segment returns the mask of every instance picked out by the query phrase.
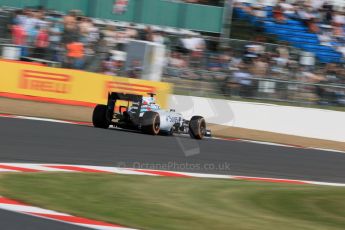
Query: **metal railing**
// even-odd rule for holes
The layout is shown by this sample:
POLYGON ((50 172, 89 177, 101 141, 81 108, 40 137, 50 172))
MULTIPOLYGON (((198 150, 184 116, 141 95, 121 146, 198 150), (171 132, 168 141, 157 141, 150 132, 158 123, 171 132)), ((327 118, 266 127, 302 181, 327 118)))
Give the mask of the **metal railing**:
POLYGON ((208 71, 199 71, 197 72, 189 70, 179 70, 180 76, 170 74, 174 69, 166 69, 163 81, 174 84, 174 92, 177 94, 226 99, 245 100, 255 100, 269 102, 285 102, 302 106, 317 105, 345 106, 345 85, 339 84, 333 84, 325 82, 312 83, 289 79, 285 80, 265 77, 266 78, 259 78, 254 76, 248 75, 249 77, 245 79, 237 79, 234 72, 224 73, 216 73, 208 71))

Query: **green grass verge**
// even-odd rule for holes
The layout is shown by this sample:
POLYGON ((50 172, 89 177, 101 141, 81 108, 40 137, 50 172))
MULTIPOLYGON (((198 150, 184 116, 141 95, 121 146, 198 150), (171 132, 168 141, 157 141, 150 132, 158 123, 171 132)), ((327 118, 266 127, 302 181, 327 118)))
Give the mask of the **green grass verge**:
POLYGON ((247 229, 284 230, 299 229, 321 230, 328 229, 344 229, 345 223, 345 188, 319 186, 264 183, 188 178, 172 178, 141 176, 98 174, 48 173, 44 174, 6 174, 0 175, 0 195, 20 200, 34 205, 85 217, 111 222, 142 229, 247 229))

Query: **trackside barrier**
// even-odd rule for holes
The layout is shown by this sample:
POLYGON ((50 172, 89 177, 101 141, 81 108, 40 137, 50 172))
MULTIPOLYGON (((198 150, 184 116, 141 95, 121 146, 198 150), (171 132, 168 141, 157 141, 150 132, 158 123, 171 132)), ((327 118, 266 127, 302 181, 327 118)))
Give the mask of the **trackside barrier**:
POLYGON ((220 125, 256 130, 313 138, 343 142, 345 143, 345 112, 308 108, 288 106, 283 106, 260 103, 244 102, 188 96, 172 95, 169 101, 170 107, 175 109, 183 114, 187 118, 197 114, 205 117, 207 122, 220 125))
POLYGON ((16 95, 34 97, 40 98, 44 101, 57 101, 63 104, 88 105, 92 105, 101 103, 104 104, 107 102, 107 92, 114 91, 126 93, 134 93, 144 95, 148 93, 157 93, 157 101, 164 109, 167 105, 168 97, 171 92, 171 85, 167 83, 127 78, 117 77, 76 70, 46 67, 27 64, 4 61, 0 60, 0 69, 1 73, 0 82, 0 95, 16 95))

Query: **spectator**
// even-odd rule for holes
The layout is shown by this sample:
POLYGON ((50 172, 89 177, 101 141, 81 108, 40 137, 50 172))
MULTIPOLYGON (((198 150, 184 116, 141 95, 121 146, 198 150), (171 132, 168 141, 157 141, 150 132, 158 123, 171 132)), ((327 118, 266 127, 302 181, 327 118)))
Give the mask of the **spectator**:
POLYGON ((293 16, 295 13, 295 9, 293 5, 289 3, 286 2, 286 0, 280 0, 278 4, 282 13, 289 16, 293 16))
POLYGON ((125 33, 127 38, 132 39, 138 39, 138 31, 133 27, 135 26, 132 22, 128 28, 126 28, 125 33))
POLYGON ((89 44, 93 44, 97 43, 97 42, 100 38, 100 32, 98 28, 92 23, 90 19, 89 18, 90 26, 88 30, 87 41, 89 44))
POLYGON ((68 15, 66 15, 63 19, 64 29, 62 37, 62 42, 67 45, 73 42, 77 39, 79 38, 79 30, 78 30, 76 14, 74 11, 70 11, 68 15))
POLYGON ((265 57, 259 56, 260 57, 255 58, 251 67, 251 71, 250 72, 257 78, 266 78, 264 77, 268 76, 268 63, 265 57))
POLYGON ((220 56, 215 54, 211 54, 207 63, 207 70, 214 72, 218 72, 222 71, 222 65, 220 61, 220 56))
POLYGON ((116 46, 117 40, 117 34, 116 27, 112 25, 108 25, 103 32, 104 36, 104 40, 106 41, 108 48, 112 49, 113 48, 116 46))
POLYGON ((145 41, 153 41, 153 35, 152 28, 149 26, 147 26, 139 35, 139 39, 145 41))
POLYGON ((258 2, 252 4, 253 14, 255 16, 261 18, 265 18, 267 17, 267 13, 265 9, 265 4, 264 6, 263 0, 261 0, 257 1, 258 2))
POLYGON ((273 14, 274 19, 279 23, 284 23, 286 19, 284 15, 284 13, 282 7, 279 5, 278 5, 274 7, 273 14))
POLYGON ((255 41, 252 41, 252 42, 246 45, 245 46, 245 51, 244 60, 250 62, 253 58, 257 58, 259 56, 264 54, 265 52, 265 47, 261 44, 255 41))
POLYGON ((332 30, 332 26, 328 25, 322 25, 322 29, 318 35, 318 39, 319 39, 321 45, 326 46, 332 46, 333 36, 332 30))
POLYGON ((317 83, 319 85, 315 85, 315 94, 317 95, 318 99, 318 104, 324 105, 323 104, 333 105, 337 104, 338 97, 337 92, 337 91, 332 88, 329 88, 322 85, 323 84, 327 84, 326 78, 323 75, 321 71, 319 71, 314 74, 312 79, 313 83, 317 83))
POLYGON ((121 77, 125 76, 125 72, 124 69, 125 65, 124 64, 124 60, 122 58, 116 57, 114 58, 115 64, 114 62, 115 74, 117 76, 123 76, 121 77))
POLYGON ((310 4, 309 2, 310 5, 314 10, 319 11, 321 10, 325 2, 325 0, 310 0, 310 4))
POLYGON ((316 16, 313 12, 313 9, 310 7, 307 8, 303 7, 304 8, 300 8, 297 10, 297 14, 300 20, 309 28, 310 32, 315 33, 319 32, 319 28, 317 24, 317 20, 316 16))
POLYGON ((161 32, 157 31, 153 31, 152 36, 152 40, 153 42, 158 43, 164 45, 165 41, 165 38, 163 37, 161 32))
POLYGON ((88 44, 89 38, 90 30, 92 27, 92 21, 85 17, 80 17, 80 21, 78 25, 79 26, 78 30, 79 28, 80 37, 80 41, 86 45, 88 44))
POLYGON ((83 43, 78 41, 79 40, 75 40, 66 45, 67 51, 67 63, 66 63, 68 68, 81 69, 83 68, 84 60, 84 45, 83 43))
POLYGON ((345 25, 345 13, 340 11, 337 11, 333 13, 332 21, 334 26, 339 26, 341 27, 345 25))
POLYGON ((8 20, 8 24, 7 27, 8 31, 6 32, 12 33, 12 30, 13 26, 18 25, 22 25, 21 20, 20 18, 23 17, 23 11, 21 10, 17 10, 13 12, 12 13, 8 20))
POLYGON ((47 27, 49 23, 46 19, 46 15, 45 15, 46 13, 44 9, 42 9, 38 10, 35 14, 36 20, 37 18, 37 23, 39 27, 40 28, 47 27))
POLYGON ((21 47, 21 56, 27 56, 27 50, 26 45, 27 45, 26 41, 27 39, 27 34, 24 28, 23 27, 19 22, 20 21, 16 21, 14 25, 12 27, 12 43, 21 47))
POLYGON ((31 45, 33 44, 37 34, 39 27, 39 22, 35 17, 35 12, 32 11, 28 9, 26 9, 24 15, 21 20, 23 22, 21 22, 28 36, 28 44, 31 45))
POLYGON ((233 77, 234 81, 239 87, 239 96, 244 97, 250 97, 253 95, 252 88, 252 84, 253 84, 252 80, 252 76, 248 70, 248 65, 244 63, 242 63, 239 65, 239 69, 233 73, 233 77))
POLYGON ((182 58, 180 53, 178 52, 173 51, 171 54, 171 55, 168 62, 168 66, 175 68, 179 68, 179 69, 187 67, 187 64, 183 58, 182 58))
POLYGON ((130 67, 127 72, 127 76, 130 78, 134 78, 139 79, 141 78, 142 70, 143 70, 141 62, 138 60, 133 60, 130 67))
POLYGON ((284 44, 283 42, 282 45, 277 48, 278 58, 276 59, 279 66, 280 65, 286 67, 289 63, 290 59, 290 55, 289 50, 284 44))
POLYGON ((36 40, 35 45, 34 57, 42 59, 46 57, 47 50, 49 45, 49 36, 48 31, 46 27, 43 27, 39 29, 36 40))
POLYGON ((62 26, 58 18, 52 18, 50 23, 49 26, 49 46, 50 60, 58 62, 61 62, 62 60, 59 54, 61 50, 61 44, 60 46, 61 40, 61 36, 63 31, 62 26))
POLYGON ((331 23, 333 19, 334 10, 333 12, 333 6, 330 0, 326 0, 323 5, 322 7, 322 11, 324 12, 323 22, 327 24, 331 24, 331 23))
POLYGON ((335 38, 339 38, 340 41, 343 37, 344 39, 344 30, 342 26, 335 24, 337 25, 333 26, 333 35, 335 38))
POLYGON ((220 54, 219 59, 220 65, 221 63, 222 72, 228 72, 230 67, 230 62, 232 58, 228 52, 230 51, 227 49, 226 48, 222 54, 220 54))
POLYGON ((345 44, 343 45, 338 47, 337 50, 337 51, 341 53, 344 59, 345 59, 345 44))
POLYGON ((102 73, 108 75, 114 76, 116 75, 115 72, 115 64, 111 53, 108 53, 107 57, 106 59, 102 61, 102 73))
POLYGON ((181 39, 182 44, 184 49, 189 53, 194 52, 203 52, 205 49, 206 48, 204 39, 202 37, 198 36, 190 36, 190 35, 185 38, 181 39))
POLYGON ((68 15, 64 16, 64 18, 63 18, 65 30, 69 31, 73 31, 77 30, 77 15, 75 11, 69 11, 68 15))
POLYGON ((26 45, 26 32, 24 28, 18 23, 15 23, 12 27, 12 43, 16 45, 22 46, 26 45))
POLYGON ((317 23, 318 23, 316 18, 311 18, 307 23, 307 25, 309 29, 310 32, 313 33, 319 33, 320 31, 320 29, 317 23))

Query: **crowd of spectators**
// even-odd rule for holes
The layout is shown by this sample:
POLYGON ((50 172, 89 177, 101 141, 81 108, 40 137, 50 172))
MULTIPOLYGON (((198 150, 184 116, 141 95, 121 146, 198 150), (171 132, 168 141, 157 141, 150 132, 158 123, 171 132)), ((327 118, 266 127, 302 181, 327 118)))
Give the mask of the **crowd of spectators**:
MULTIPOLYGON (((185 35, 177 37, 149 26, 139 29, 133 24, 119 28, 111 24, 101 27, 90 18, 82 16, 79 11, 71 11, 66 15, 55 14, 42 9, 25 9, 15 11, 11 19, 10 29, 13 43, 21 47, 23 56, 30 56, 62 63, 63 67, 79 69, 85 69, 111 75, 125 76, 139 78, 142 67, 140 61, 133 61, 130 69, 125 69, 125 58, 124 54, 126 43, 131 39, 150 41, 166 45, 167 49, 165 71, 166 76, 198 80, 209 80, 221 82, 221 90, 223 94, 237 94, 243 97, 250 97, 261 87, 269 91, 266 86, 261 85, 258 79, 269 78, 280 80, 295 80, 310 83, 324 83, 345 84, 345 68, 330 64, 320 70, 311 68, 300 64, 300 57, 284 44, 278 45, 266 45, 263 37, 256 37, 251 41, 235 43, 223 43, 214 38, 209 40, 199 35, 185 35)), ((323 98, 336 95, 334 91, 329 91, 328 88, 313 88, 314 93, 323 98)), ((306 87, 305 91, 311 90, 306 87)))
POLYGON ((41 59, 47 59, 58 62, 63 62, 64 66, 78 69, 82 68, 85 53, 88 52, 87 48, 93 45, 93 43, 97 41, 99 35, 96 27, 94 27, 91 20, 81 17, 77 17, 76 12, 71 12, 65 16, 49 14, 43 9, 31 9, 27 8, 23 10, 18 10, 14 12, 10 22, 10 28, 12 36, 12 40, 13 44, 18 45, 21 49, 21 56, 27 57, 29 56, 41 59))
MULTIPOLYGON (((278 3, 272 7, 273 17, 277 23, 285 23, 285 21, 290 19, 302 21, 309 30, 309 32, 317 34, 321 45, 333 47, 345 57, 345 9, 339 6, 334 5, 333 1, 327 0, 298 0, 292 1, 282 0, 278 0, 278 3)), ((269 17, 267 7, 268 2, 265 0, 258 0, 256 3, 249 5, 238 2, 236 3, 236 7, 240 7, 255 16, 261 18, 265 18, 269 17)))
MULTIPOLYGON (((247 79, 256 78, 262 76, 261 72, 266 76, 270 76, 276 79, 285 79, 294 80, 307 83, 318 83, 314 86, 309 85, 304 87, 300 85, 297 90, 301 93, 308 94, 308 98, 312 97, 321 103, 337 103, 344 104, 344 90, 342 89, 322 86, 324 84, 345 85, 345 67, 341 64, 334 64, 330 63, 321 65, 312 61, 304 61, 300 58, 294 59, 285 48, 282 46, 277 49, 279 56, 266 53, 265 52, 258 55, 249 66, 241 62, 234 74, 234 79, 239 78, 240 84, 247 85, 243 89, 253 87, 257 89, 260 82, 255 80, 247 81, 247 79)), ((234 7, 240 8, 249 14, 261 19, 264 21, 273 19, 275 23, 284 25, 289 21, 298 21, 305 25, 309 33, 317 34, 321 46, 327 46, 342 54, 345 59, 345 12, 344 8, 334 5, 334 1, 326 0, 279 0, 271 7, 272 1, 259 0, 254 3, 250 4, 243 3, 243 1, 236 1, 234 7)), ((287 84, 275 83, 274 90, 287 91, 287 84)), ((245 90, 246 94, 253 91, 245 90)), ((267 89, 267 86, 262 87, 267 89)))
POLYGON ((88 64, 89 59, 93 60, 97 59, 99 62, 93 70, 111 75, 120 75, 119 71, 123 71, 125 58, 122 51, 124 51, 126 43, 131 39, 136 39, 165 44, 169 42, 167 38, 162 32, 153 30, 149 26, 142 30, 139 30, 130 25, 128 28, 118 28, 114 25, 108 24, 104 27, 97 26, 92 19, 81 15, 79 11, 71 11, 66 15, 55 14, 42 9, 27 9, 14 11, 10 21, 9 29, 11 32, 12 43, 21 47, 21 56, 43 59, 62 63, 63 67, 78 69, 85 69, 88 64))

